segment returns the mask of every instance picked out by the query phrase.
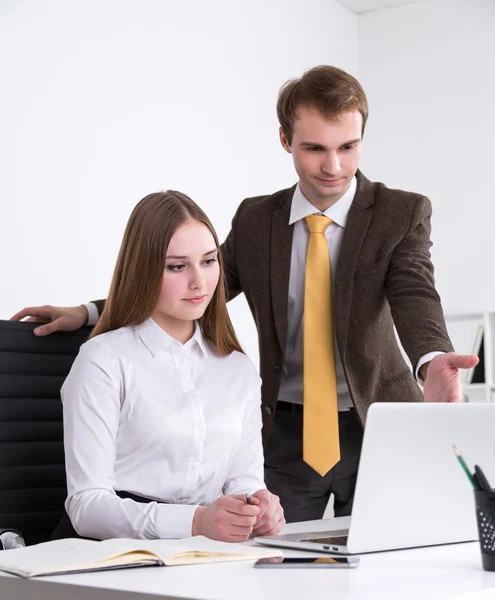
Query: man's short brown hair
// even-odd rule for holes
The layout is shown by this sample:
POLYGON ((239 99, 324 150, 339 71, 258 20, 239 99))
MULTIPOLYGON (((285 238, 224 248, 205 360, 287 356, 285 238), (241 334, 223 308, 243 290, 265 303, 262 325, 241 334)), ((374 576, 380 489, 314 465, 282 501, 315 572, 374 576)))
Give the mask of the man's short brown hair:
POLYGON ((337 120, 342 113, 357 110, 362 116, 362 132, 363 134, 368 115, 368 105, 366 95, 360 83, 351 75, 336 67, 324 65, 314 67, 303 74, 302 78, 290 80, 284 84, 280 90, 277 103, 277 114, 281 128, 289 143, 292 143, 293 126, 297 110, 301 105, 318 110, 325 118, 337 120))

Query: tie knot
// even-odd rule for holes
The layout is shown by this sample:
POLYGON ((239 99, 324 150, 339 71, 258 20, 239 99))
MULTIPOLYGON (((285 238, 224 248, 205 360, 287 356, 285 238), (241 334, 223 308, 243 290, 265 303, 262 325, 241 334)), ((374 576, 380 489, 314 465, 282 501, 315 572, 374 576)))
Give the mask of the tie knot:
POLYGON ((306 217, 306 221, 308 225, 308 228, 311 234, 316 233, 324 233, 327 227, 332 223, 331 219, 323 215, 310 215, 306 217))

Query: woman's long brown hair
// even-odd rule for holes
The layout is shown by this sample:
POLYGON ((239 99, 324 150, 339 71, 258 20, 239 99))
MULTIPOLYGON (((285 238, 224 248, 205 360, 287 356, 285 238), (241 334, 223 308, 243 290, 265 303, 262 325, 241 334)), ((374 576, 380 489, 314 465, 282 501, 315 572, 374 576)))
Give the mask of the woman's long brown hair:
MULTIPOLYGON (((177 229, 188 221, 195 220, 205 224, 209 229, 215 241, 216 247, 219 248, 218 237, 208 217, 193 200, 179 192, 170 190, 151 194, 142 199, 134 209, 127 224, 114 272, 108 298, 101 316, 90 337, 126 326, 138 325, 151 316, 157 304, 162 284, 166 253, 171 239, 177 229)), ((242 352, 227 311, 223 259, 220 251, 218 255, 220 277, 216 290, 204 314, 198 321, 204 336, 214 343, 221 355, 227 355, 236 350, 242 352)))

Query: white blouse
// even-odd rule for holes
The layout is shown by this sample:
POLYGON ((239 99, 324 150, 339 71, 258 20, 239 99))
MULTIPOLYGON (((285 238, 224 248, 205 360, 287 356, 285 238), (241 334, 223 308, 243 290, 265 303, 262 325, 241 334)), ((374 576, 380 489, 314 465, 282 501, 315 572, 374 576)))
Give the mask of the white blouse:
POLYGON ((249 359, 239 351, 222 357, 203 336, 197 323, 193 338, 183 345, 167 334, 150 318, 137 327, 126 327, 97 336, 83 345, 62 388, 65 452, 68 494, 65 507, 75 529, 81 536, 102 539, 116 537, 139 538, 174 538, 190 536, 194 512, 198 506, 211 504, 220 494, 252 493, 265 487, 263 479, 263 455, 261 437, 261 380, 249 359), (130 492, 156 501, 147 504, 119 498, 114 490, 130 492))

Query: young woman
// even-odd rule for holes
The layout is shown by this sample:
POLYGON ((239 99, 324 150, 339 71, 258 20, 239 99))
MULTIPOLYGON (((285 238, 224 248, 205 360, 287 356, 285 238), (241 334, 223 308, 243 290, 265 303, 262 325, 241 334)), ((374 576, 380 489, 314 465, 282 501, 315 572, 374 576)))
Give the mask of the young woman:
POLYGON ((190 198, 176 191, 151 194, 137 204, 127 225, 105 308, 90 340, 83 345, 62 388, 68 497, 65 506, 76 533, 86 538, 103 539, 115 537, 142 538, 173 538, 201 535, 225 541, 245 541, 253 531, 258 535, 279 533, 285 522, 278 498, 264 488, 261 434, 260 377, 239 346, 226 309, 222 259, 216 234, 206 215, 190 198))

